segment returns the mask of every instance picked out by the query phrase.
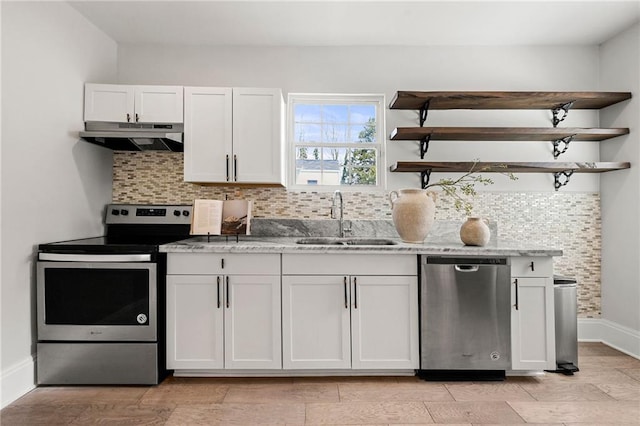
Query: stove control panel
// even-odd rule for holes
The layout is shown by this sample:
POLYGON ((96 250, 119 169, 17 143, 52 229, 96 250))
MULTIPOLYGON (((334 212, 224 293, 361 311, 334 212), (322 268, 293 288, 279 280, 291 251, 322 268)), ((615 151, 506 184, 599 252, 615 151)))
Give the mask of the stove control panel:
POLYGON ((190 224, 191 215, 192 209, 192 205, 136 205, 112 204, 107 206, 105 224, 190 224))

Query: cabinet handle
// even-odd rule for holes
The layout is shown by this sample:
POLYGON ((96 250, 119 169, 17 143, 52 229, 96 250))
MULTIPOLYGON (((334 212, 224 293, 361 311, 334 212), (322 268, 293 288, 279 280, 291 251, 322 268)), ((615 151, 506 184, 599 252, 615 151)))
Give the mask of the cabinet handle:
POLYGON ((234 173, 234 181, 237 181, 237 171, 238 167, 237 162, 237 155, 234 154, 234 163, 233 167, 234 173))
POLYGON ((226 181, 228 181, 230 180, 229 167, 229 155, 226 155, 226 181))
POLYGON ((358 309, 358 305, 357 286, 357 278, 355 277, 353 278, 354 282, 354 305, 355 309, 358 309))
POLYGON ((126 116, 127 122, 130 122, 131 121, 131 117, 129 113, 127 113, 126 116))
POLYGON ((226 276, 226 307, 228 308, 230 307, 230 303, 229 286, 229 276, 226 276))
POLYGON ((514 304, 515 310, 519 310, 519 303, 518 284, 518 279, 516 279, 514 280, 515 288, 515 306, 514 304))
POLYGON ((139 116, 137 112, 135 115, 135 122, 138 123, 139 121, 139 116))
POLYGON ((530 265, 531 271, 535 271, 534 265, 534 261, 531 261, 530 265))
POLYGON ((220 290, 220 283, 221 279, 219 275, 217 278, 217 307, 218 309, 221 307, 220 290))
POLYGON ((225 263, 224 258, 222 258, 221 261, 221 269, 224 269, 225 263))
POLYGON ((345 309, 347 309, 349 308, 348 303, 348 293, 347 280, 347 276, 343 277, 344 285, 344 289, 345 305, 345 309))

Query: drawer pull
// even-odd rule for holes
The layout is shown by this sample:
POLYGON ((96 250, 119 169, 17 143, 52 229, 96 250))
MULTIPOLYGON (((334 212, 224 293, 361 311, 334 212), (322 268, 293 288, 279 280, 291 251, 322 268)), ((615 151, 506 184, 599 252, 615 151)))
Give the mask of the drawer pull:
POLYGON ((535 271, 534 262, 535 261, 531 261, 530 266, 532 272, 535 271))
POLYGON ((344 285, 344 291, 345 305, 345 309, 347 309, 349 308, 348 303, 348 295, 347 280, 347 276, 343 277, 344 285))
POLYGON ((229 276, 226 276, 226 307, 228 308, 230 307, 230 303, 229 286, 229 276))
POLYGON ((221 279, 219 275, 217 278, 217 307, 218 309, 221 307, 220 290, 220 283, 221 279))
POLYGON ((354 277, 354 308, 357 309, 358 309, 358 305, 357 288, 357 279, 358 278, 354 277))

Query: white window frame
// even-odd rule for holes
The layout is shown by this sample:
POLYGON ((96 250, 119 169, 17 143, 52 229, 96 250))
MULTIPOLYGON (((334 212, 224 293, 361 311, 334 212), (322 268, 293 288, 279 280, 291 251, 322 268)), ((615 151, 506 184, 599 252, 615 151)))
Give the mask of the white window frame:
MULTIPOLYGON (((287 189, 296 191, 331 192, 337 190, 346 191, 373 192, 386 190, 386 157, 385 100, 384 94, 336 94, 314 93, 289 93, 287 100, 287 178, 288 182, 287 189), (376 143, 359 144, 358 146, 363 148, 368 147, 375 149, 377 153, 376 162, 376 185, 302 185, 296 184, 296 144, 294 138, 294 128, 295 124, 294 107, 295 103, 340 104, 347 104, 351 105, 361 103, 376 103, 376 143)), ((346 145, 337 145, 343 147, 346 145)))

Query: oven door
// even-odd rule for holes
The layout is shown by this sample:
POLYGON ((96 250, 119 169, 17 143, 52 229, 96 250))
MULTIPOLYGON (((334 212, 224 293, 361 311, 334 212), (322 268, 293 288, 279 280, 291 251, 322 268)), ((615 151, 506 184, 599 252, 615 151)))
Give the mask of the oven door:
POLYGON ((37 324, 39 341, 157 341, 157 263, 140 261, 145 255, 135 255, 138 261, 127 262, 126 255, 87 255, 72 255, 74 260, 70 261, 63 255, 42 253, 39 259, 60 260, 64 259, 68 261, 37 261, 37 324))

